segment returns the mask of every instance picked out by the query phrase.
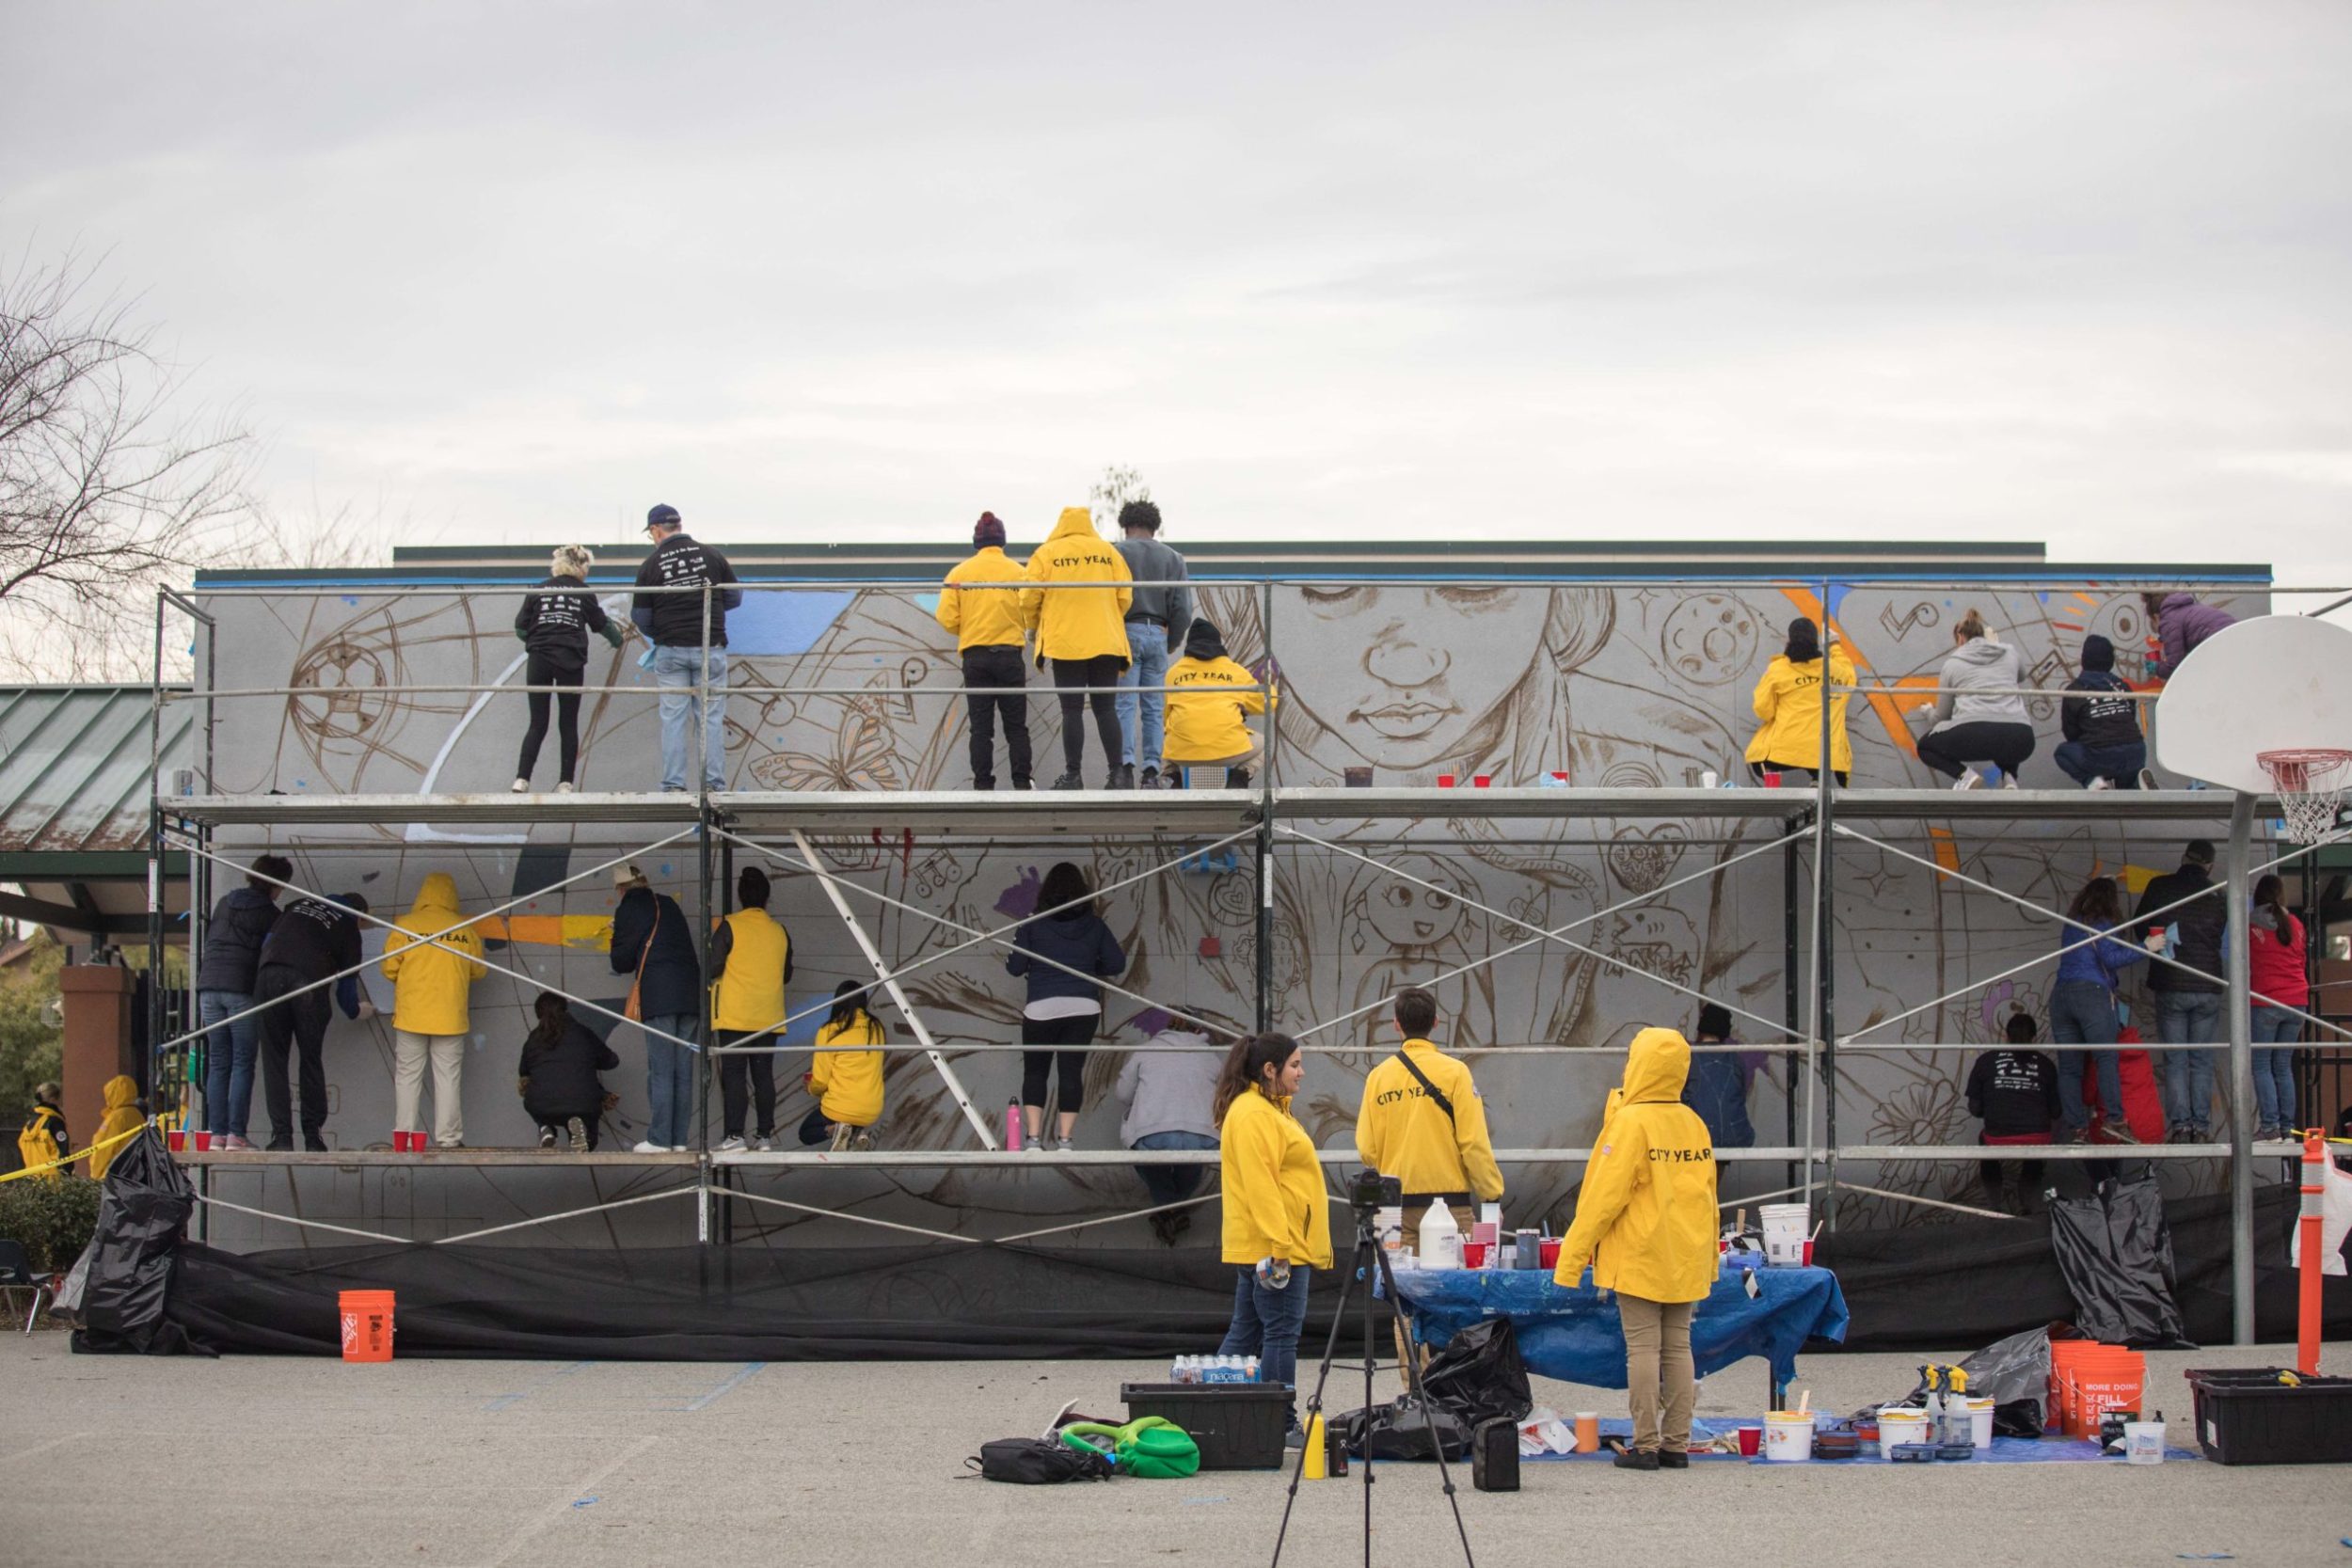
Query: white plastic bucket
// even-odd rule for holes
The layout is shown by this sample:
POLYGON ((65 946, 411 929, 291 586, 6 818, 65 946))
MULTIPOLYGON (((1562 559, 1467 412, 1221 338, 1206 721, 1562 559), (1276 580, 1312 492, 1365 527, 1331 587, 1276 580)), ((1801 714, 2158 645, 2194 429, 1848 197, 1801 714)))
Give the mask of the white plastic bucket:
POLYGON ((2165 1425, 2161 1422, 2136 1421, 2124 1423, 2124 1449, 2126 1462, 2133 1465, 2159 1465, 2165 1461, 2165 1425))
POLYGON ((1971 1424, 1973 1444, 1979 1449, 1989 1449, 1994 1440, 1994 1420, 1995 1402, 1993 1399, 1970 1397, 1967 1401, 1967 1409, 1971 1424))
POLYGON ((1920 1443, 1928 1440, 1926 1412, 1922 1409, 1904 1407, 1882 1408, 1878 1416, 1882 1454, 1891 1457, 1892 1449, 1899 1444, 1920 1443))
POLYGON ((1803 1265, 1804 1243, 1809 1232, 1810 1223, 1809 1206, 1804 1204, 1764 1205, 1759 1210, 1767 1265, 1773 1267, 1798 1267, 1803 1265))
POLYGON ((1763 1443, 1765 1459, 1774 1462, 1802 1462, 1811 1459, 1816 1418, 1810 1413, 1770 1413, 1766 1418, 1763 1443))

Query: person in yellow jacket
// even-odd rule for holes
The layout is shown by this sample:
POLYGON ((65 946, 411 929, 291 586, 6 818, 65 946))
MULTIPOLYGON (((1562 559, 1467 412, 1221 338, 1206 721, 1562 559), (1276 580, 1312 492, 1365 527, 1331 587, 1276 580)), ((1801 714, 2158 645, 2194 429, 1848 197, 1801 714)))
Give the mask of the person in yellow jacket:
POLYGON ((1098 535, 1089 508, 1065 507, 1054 531, 1028 561, 1019 607, 1025 623, 1036 629, 1038 662, 1051 661, 1061 709, 1065 773, 1053 784, 1056 789, 1080 789, 1085 717, 1090 705, 1105 759, 1108 788, 1134 788, 1133 768, 1126 762, 1116 704, 1118 681, 1130 660, 1131 651, 1123 617, 1133 599, 1132 574, 1120 553, 1098 535))
POLYGON ((1399 1052, 1367 1073, 1356 1128, 1357 1149, 1365 1165, 1401 1182, 1406 1236, 1413 1235, 1431 1204, 1447 1202, 1466 1237, 1476 1219, 1473 1203, 1500 1201, 1504 1192, 1504 1180, 1494 1158, 1484 1105, 1467 1064, 1439 1051, 1430 1040, 1438 1018, 1435 994, 1422 987, 1406 987, 1397 992, 1392 1003, 1393 1022, 1404 1042, 1399 1052))
POLYGON ((1720 1267, 1715 1153, 1704 1120, 1680 1100, 1692 1058, 1688 1041, 1676 1030, 1653 1027, 1639 1030, 1631 1043, 1621 1090, 1615 1091, 1583 1179, 1572 1223, 1560 1249, 1554 1282, 1574 1289, 1590 1261, 1597 1288, 1616 1292, 1626 1343, 1634 1444, 1615 1461, 1620 1468, 1684 1468, 1696 1386, 1689 1332, 1694 1304, 1709 1295, 1720 1267))
POLYGON ((787 1010, 785 990, 792 975, 791 943, 787 931, 768 914, 771 882, 761 867, 747 864, 738 875, 736 911, 726 916, 714 935, 708 962, 714 974, 712 1018, 719 1047, 753 1049, 718 1056, 724 1127, 720 1151, 745 1149, 747 1115, 756 1106, 756 1134, 749 1146, 764 1150, 773 1147, 775 1101, 774 1056, 787 1010))
POLYGON ((394 986, 395 1129, 419 1129, 425 1066, 429 1058, 433 1071, 434 1141, 437 1147, 455 1148, 463 1145, 462 1075, 469 1020, 469 987, 488 973, 482 959, 485 949, 480 933, 463 922, 453 878, 445 872, 426 875, 414 903, 388 933, 380 968, 394 986))
POLYGON ((119 1074, 106 1082, 103 1088, 103 1117, 91 1137, 92 1148, 88 1162, 90 1178, 103 1179, 114 1159, 128 1143, 101 1148, 110 1137, 137 1129, 147 1119, 139 1104, 139 1087, 133 1077, 119 1074))
MULTIPOLYGON (((1753 708, 1761 724, 1744 753, 1752 775, 1760 778, 1765 771, 1798 771, 1811 779, 1820 766, 1823 658, 1815 622, 1802 617, 1790 621, 1785 651, 1773 658, 1754 690, 1753 708)), ((1831 767, 1840 785, 1850 783, 1852 754, 1847 728, 1848 693, 1840 692, 1831 698, 1830 720, 1831 767)), ((1827 660, 1830 682, 1836 686, 1851 687, 1855 669, 1842 647, 1834 647, 1827 660)))
POLYGON ((18 1136, 21 1169, 33 1170, 55 1166, 42 1172, 42 1179, 57 1180, 67 1167, 54 1164, 66 1158, 72 1151, 69 1132, 59 1104, 63 1097, 62 1086, 52 1080, 34 1085, 34 1105, 18 1136))
MULTIPOLYGON (((1314 1143, 1289 1109, 1303 1082, 1303 1056, 1295 1038, 1271 1031, 1244 1038, 1231 1050, 1221 1071, 1212 1107, 1220 1130, 1220 1168, 1223 1186, 1222 1260, 1238 1267, 1232 1318, 1217 1354, 1259 1357, 1261 1383, 1295 1385, 1297 1345, 1305 1319, 1311 1271, 1332 1267, 1327 1190, 1314 1143)), ((1302 1444, 1294 1401, 1289 1446, 1302 1444)))
POLYGON ((1247 788, 1263 744, 1248 727, 1248 716, 1268 713, 1267 694, 1257 689, 1258 676, 1227 656, 1218 627, 1205 618, 1195 618, 1187 631, 1184 657, 1169 669, 1163 759, 1170 775, 1184 767, 1225 767, 1227 787, 1247 788))
POLYGON ((994 727, 999 716, 1002 720, 1013 788, 1032 788, 1031 741, 1028 728, 1024 656, 1028 633, 1035 628, 1035 615, 1025 604, 1026 573, 1005 556, 1006 528, 993 512, 983 512, 973 531, 975 553, 947 573, 934 615, 942 626, 958 639, 967 701, 970 758, 976 790, 994 788, 994 727))
POLYGON ((809 1146, 831 1140, 836 1148, 870 1148, 873 1145, 872 1130, 881 1118, 884 1101, 884 1051, 888 1033, 866 1008, 857 982, 845 980, 836 987, 834 1006, 826 1022, 819 1027, 806 1087, 819 1101, 798 1129, 800 1143, 809 1146))

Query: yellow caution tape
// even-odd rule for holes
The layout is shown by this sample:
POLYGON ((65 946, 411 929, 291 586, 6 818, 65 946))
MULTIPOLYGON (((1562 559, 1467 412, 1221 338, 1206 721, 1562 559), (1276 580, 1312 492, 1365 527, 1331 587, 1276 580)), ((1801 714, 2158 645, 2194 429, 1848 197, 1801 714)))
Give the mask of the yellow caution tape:
POLYGON ((147 1124, 143 1123, 88 1146, 83 1149, 40 1165, 27 1167, 0 1176, 0 1183, 46 1174, 84 1160, 92 1154, 110 1148, 130 1139, 146 1130, 147 1124))

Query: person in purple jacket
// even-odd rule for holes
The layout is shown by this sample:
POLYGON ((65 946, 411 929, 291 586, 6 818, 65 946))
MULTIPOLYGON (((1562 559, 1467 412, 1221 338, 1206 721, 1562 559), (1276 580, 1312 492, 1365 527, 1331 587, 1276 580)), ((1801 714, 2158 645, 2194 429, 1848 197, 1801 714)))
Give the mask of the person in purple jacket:
POLYGON ((2151 626, 2155 629, 2161 645, 2161 659, 2149 662, 2147 672, 2151 677, 2169 678, 2191 651, 2223 628, 2235 624, 2235 617, 2217 607, 2204 604, 2186 592, 2146 593, 2141 595, 2151 626))

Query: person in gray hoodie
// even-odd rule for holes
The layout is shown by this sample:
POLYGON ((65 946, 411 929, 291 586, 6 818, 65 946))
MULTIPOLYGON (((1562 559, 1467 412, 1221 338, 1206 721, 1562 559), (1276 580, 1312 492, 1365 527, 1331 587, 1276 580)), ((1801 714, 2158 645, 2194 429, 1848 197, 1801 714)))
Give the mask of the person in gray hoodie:
POLYGON ((2017 770, 2034 750, 2036 737, 2019 689, 2025 684, 2021 658, 2014 649, 1992 640, 1979 611, 1971 608, 1954 628, 1955 651, 1941 667, 1938 683, 1942 689, 1930 730, 1916 743, 1921 762, 1954 781, 1954 789, 1979 788, 1984 778, 1969 764, 1989 763, 2000 768, 2002 788, 2017 788, 2017 770))
MULTIPOLYGON (((1120 1142, 1136 1150, 1209 1150, 1218 1148, 1218 1127, 1212 1105, 1227 1048, 1189 1022, 1172 1020, 1123 1063, 1113 1092, 1129 1106, 1120 1131, 1120 1142)), ((1180 1203, 1198 1193, 1206 1173, 1205 1165, 1140 1164, 1136 1168, 1155 1207, 1180 1203)), ((1191 1225, 1188 1209, 1166 1209, 1150 1216, 1152 1228, 1164 1244, 1173 1245, 1191 1225)))
POLYGON ((1156 538, 1162 522, 1158 507, 1147 499, 1125 502, 1118 517, 1122 536, 1115 545, 1136 585, 1124 618, 1132 657, 1120 678, 1116 708, 1129 765, 1138 767, 1137 788, 1161 787, 1167 673, 1194 616, 1184 558, 1156 538))

